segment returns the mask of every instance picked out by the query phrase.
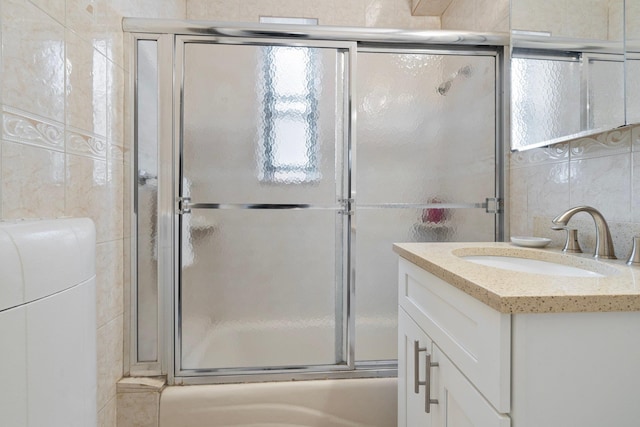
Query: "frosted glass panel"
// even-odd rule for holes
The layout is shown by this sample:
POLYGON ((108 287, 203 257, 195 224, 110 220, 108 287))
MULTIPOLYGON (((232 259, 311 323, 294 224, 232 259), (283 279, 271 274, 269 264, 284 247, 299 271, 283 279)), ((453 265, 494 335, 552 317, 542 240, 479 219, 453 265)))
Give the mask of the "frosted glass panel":
POLYGON ((336 327, 340 328, 341 313, 336 313, 336 294, 341 271, 335 260, 340 258, 342 217, 329 210, 280 211, 276 210, 194 210, 191 215, 183 215, 182 272, 181 298, 182 302, 182 369, 193 369, 336 364, 336 327))
POLYGON ((511 66, 512 78, 512 148, 519 148, 532 144, 576 133, 581 130, 581 97, 580 86, 581 78, 579 62, 566 60, 552 60, 524 58, 512 58, 511 66))
POLYGON ((357 298, 356 303, 356 360, 387 360, 396 358, 397 302, 397 256, 392 251, 392 243, 397 242, 490 241, 494 241, 494 225, 495 217, 486 213, 483 209, 448 209, 443 212, 433 209, 359 209, 356 214, 357 223, 356 260, 358 271, 356 277, 357 298))
POLYGON ((158 165, 158 63, 157 41, 141 40, 137 42, 137 98, 136 111, 137 115, 136 130, 136 150, 137 178, 135 193, 136 197, 137 257, 137 301, 138 361, 145 362, 157 361, 158 335, 158 310, 157 261, 158 249, 157 245, 158 229, 157 225, 158 165))
POLYGON ((624 75, 624 61, 617 61, 594 60, 589 60, 589 129, 605 128, 611 128, 624 125, 625 119, 624 102, 620 101, 624 99, 624 79, 620 77, 624 75))
POLYGON ((469 204, 479 203, 495 195, 496 103, 495 58, 490 56, 360 53, 358 60, 357 90, 358 98, 358 117, 356 163, 356 185, 357 191, 355 215, 356 315, 356 342, 355 353, 357 361, 396 359, 397 299, 397 256, 392 251, 393 242, 438 241, 491 241, 495 239, 495 216, 481 209, 424 208, 410 205, 469 204), (410 206, 406 208, 381 208, 394 202, 410 206))
POLYGON ((335 147, 342 146, 344 113, 344 89, 341 52, 334 49, 289 47, 205 44, 186 44, 184 74, 183 155, 184 178, 188 181, 193 203, 335 203, 342 184, 342 150, 335 147))
POLYGON ((471 171, 494 174, 495 132, 495 58, 488 56, 447 56, 443 55, 363 53, 359 55, 357 86, 358 104, 357 152, 357 204, 400 203, 427 203, 434 200, 478 202, 492 196, 493 182, 488 188, 481 182, 482 191, 467 195, 457 195, 439 186, 450 178, 458 177, 471 171))

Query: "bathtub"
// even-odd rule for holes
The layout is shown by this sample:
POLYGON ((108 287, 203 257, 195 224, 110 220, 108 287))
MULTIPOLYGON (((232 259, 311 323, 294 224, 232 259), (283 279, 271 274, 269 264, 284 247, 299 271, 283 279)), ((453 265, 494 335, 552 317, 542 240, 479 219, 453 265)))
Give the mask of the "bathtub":
POLYGON ((162 391, 160 402, 159 427, 219 427, 224 426, 247 427, 395 427, 397 423, 397 378, 374 378, 370 379, 351 379, 212 385, 170 386, 162 391))

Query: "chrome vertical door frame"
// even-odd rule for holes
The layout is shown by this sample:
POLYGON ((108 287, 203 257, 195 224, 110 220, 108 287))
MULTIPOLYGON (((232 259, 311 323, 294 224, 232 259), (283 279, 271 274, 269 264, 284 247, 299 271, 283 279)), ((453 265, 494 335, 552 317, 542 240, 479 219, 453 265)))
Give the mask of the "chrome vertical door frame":
POLYGON ((171 321, 172 299, 168 298, 173 280, 173 223, 167 220, 173 215, 173 189, 172 146, 173 136, 172 113, 172 98, 173 36, 166 34, 148 34, 130 34, 128 41, 131 47, 128 58, 132 71, 129 75, 127 93, 130 110, 126 115, 125 132, 127 140, 132 141, 133 153, 129 167, 124 170, 130 177, 132 186, 129 201, 132 209, 131 224, 131 243, 129 248, 131 255, 129 290, 125 294, 125 335, 124 364, 125 374, 143 376, 160 375, 168 371, 170 353, 167 339, 171 329, 171 321), (138 300, 137 277, 137 200, 133 188, 137 175, 137 90, 137 45, 140 40, 157 41, 158 75, 158 215, 157 223, 158 231, 157 249, 158 253, 158 285, 157 360, 144 362, 138 360, 138 336, 137 332, 138 318, 137 304, 138 300))
POLYGON ((496 197, 498 201, 498 213, 496 217, 496 233, 495 240, 501 243, 510 237, 509 204, 505 201, 510 200, 510 189, 509 182, 510 178, 509 167, 511 140, 511 75, 510 71, 511 57, 511 46, 502 46, 497 58, 496 71, 496 130, 497 134, 496 149, 496 197))
MULTIPOLYGON (((175 384, 220 383, 245 382, 250 374, 251 381, 306 379, 334 377, 352 377, 354 365, 352 338, 355 322, 353 318, 354 292, 349 275, 349 238, 345 236, 351 227, 350 204, 348 196, 350 192, 350 139, 356 133, 349 120, 353 115, 354 84, 352 84, 356 46, 354 42, 304 40, 300 41, 283 38, 274 39, 262 38, 236 38, 201 36, 179 36, 175 38, 175 55, 173 101, 174 99, 173 120, 177 125, 174 130, 173 168, 174 172, 174 230, 175 252, 173 260, 175 285, 172 291, 175 310, 170 316, 173 320, 172 337, 174 351, 169 369, 169 382, 175 384), (336 144, 341 150, 343 169, 335 171, 340 176, 337 182, 336 194, 343 200, 342 241, 341 272, 336 272, 336 298, 341 298, 343 303, 335 306, 339 310, 336 314, 336 360, 341 359, 341 364, 286 367, 276 369, 263 367, 232 369, 181 369, 182 332, 182 306, 180 298, 181 269, 180 264, 180 213, 178 207, 178 200, 182 193, 181 182, 182 167, 183 103, 184 59, 185 45, 189 43, 264 46, 294 46, 334 49, 341 53, 344 64, 343 98, 344 106, 342 144, 336 144)), ((241 206, 201 204, 193 207, 214 208, 251 209, 257 206, 241 206)))

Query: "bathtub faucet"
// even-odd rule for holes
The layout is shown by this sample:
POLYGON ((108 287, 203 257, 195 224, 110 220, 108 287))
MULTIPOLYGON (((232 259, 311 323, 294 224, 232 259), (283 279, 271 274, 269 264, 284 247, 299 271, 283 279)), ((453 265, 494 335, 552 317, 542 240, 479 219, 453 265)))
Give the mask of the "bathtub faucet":
POLYGON ((566 227, 569 221, 576 213, 585 212, 591 215, 595 223, 596 229, 596 243, 594 253, 594 258, 616 259, 614 251, 613 243, 608 225, 601 213, 593 207, 587 206, 578 206, 569 209, 553 219, 554 229, 566 227))

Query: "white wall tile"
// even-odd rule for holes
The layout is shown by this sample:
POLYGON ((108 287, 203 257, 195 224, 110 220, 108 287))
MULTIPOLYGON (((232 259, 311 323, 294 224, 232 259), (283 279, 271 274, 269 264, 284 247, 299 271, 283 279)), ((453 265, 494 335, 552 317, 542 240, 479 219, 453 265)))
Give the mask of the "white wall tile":
POLYGON ((440 29, 440 19, 437 17, 411 16, 411 2, 406 0, 327 0, 323 1, 311 0, 246 0, 241 2, 234 0, 190 0, 186 2, 187 19, 226 21, 257 23, 261 16, 295 17, 306 18, 317 18, 320 25, 366 27, 378 27, 416 29, 440 29))
POLYGON ((102 327, 110 321, 123 314, 123 240, 114 240, 107 242, 101 243, 97 245, 96 250, 97 266, 96 264, 97 302, 97 326, 102 327))
POLYGON ((117 398, 117 423, 118 427, 157 427, 159 422, 160 392, 129 392, 125 393, 118 393, 117 398))
POLYGON ((510 170, 509 206, 510 232, 509 234, 513 236, 528 236, 532 235, 532 225, 529 220, 528 215, 528 184, 527 180, 528 176, 528 168, 515 168, 510 170))
POLYGON ((64 92, 65 84, 64 29, 62 25, 31 3, 20 0, 2 0, 2 57, 0 63, 2 70, 1 74, 2 100, 4 104, 60 122, 64 122, 64 92))
POLYGON ((17 143, 4 141, 2 145, 2 210, 4 219, 31 218, 50 218, 62 216, 64 211, 64 175, 65 163, 64 154, 57 151, 39 148, 17 143))
POLYGON ((123 320, 122 316, 118 316, 113 320, 98 329, 97 334, 97 351, 98 355, 97 362, 97 384, 98 396, 97 398, 98 408, 104 408, 116 394, 116 383, 122 377, 123 367, 123 320))
POLYGON ((107 75, 107 59, 94 46, 78 36, 73 32, 67 29, 66 36, 66 124, 105 138, 107 134, 107 75))
POLYGON ((106 99, 107 139, 109 145, 116 145, 122 147, 124 146, 124 124, 125 82, 126 80, 124 68, 111 61, 107 61, 106 86, 106 99))
POLYGON ((600 211, 608 221, 631 222, 631 160, 630 155, 615 155, 582 160, 571 161, 570 168, 570 177, 571 183, 570 206, 585 205, 591 205, 600 211))
POLYGON ((28 0, 32 3, 41 9, 49 15, 63 25, 65 22, 65 15, 66 11, 65 6, 65 1, 57 0, 28 0))
POLYGON ((117 425, 117 400, 114 396, 98 413, 98 422, 97 427, 123 427, 117 425))
POLYGON ((632 221, 640 223, 640 152, 634 152, 632 156, 632 161, 633 165, 632 174, 633 178, 632 185, 632 221))
POLYGON ((505 18, 508 18, 509 4, 508 0, 453 0, 452 2, 442 15, 441 20, 443 29, 469 31, 508 31, 510 28, 504 28, 505 18))
MULTIPOLYGON (((640 230, 640 178, 638 152, 634 151, 639 145, 639 126, 610 131, 593 137, 576 140, 557 146, 535 149, 519 153, 511 153, 510 187, 511 193, 510 231, 512 235, 525 231, 552 238, 554 244, 561 246, 564 242, 564 236, 549 230, 549 224, 553 217, 571 207, 583 204, 592 206, 601 211, 609 224, 618 258, 625 257, 630 249, 631 237, 640 230), (568 169, 568 198, 566 190, 560 190, 564 198, 557 198, 559 193, 548 185, 559 167, 568 169), (550 197, 554 201, 543 208, 539 197, 550 197), (533 194, 538 194, 538 200, 530 199, 533 194)), ((595 241, 595 228, 591 219, 587 214, 579 214, 572 221, 572 227, 579 228, 579 239, 584 252, 591 252, 595 241)))

